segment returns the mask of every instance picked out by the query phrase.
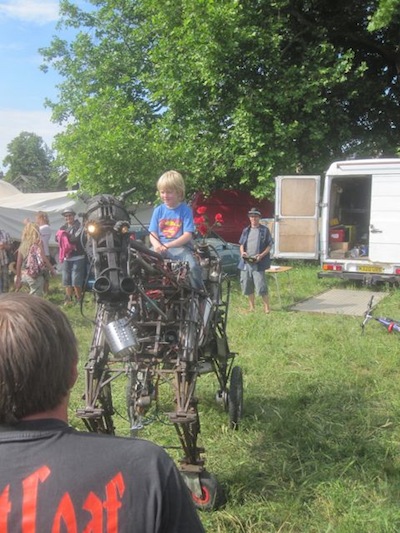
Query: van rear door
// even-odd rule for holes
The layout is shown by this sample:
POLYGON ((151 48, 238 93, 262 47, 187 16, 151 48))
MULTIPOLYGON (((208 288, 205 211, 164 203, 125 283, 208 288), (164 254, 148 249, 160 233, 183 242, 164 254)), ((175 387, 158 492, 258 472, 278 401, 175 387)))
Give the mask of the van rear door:
POLYGON ((399 231, 400 209, 400 180, 394 179, 393 175, 378 175, 374 174, 372 178, 371 210, 369 230, 369 258, 372 262, 389 263, 400 263, 400 235, 399 231))
POLYGON ((276 186, 274 234, 275 241, 273 254, 275 258, 296 259, 317 259, 319 255, 319 234, 318 230, 319 224, 320 176, 306 176, 295 175, 291 176, 279 176, 275 178, 276 186))

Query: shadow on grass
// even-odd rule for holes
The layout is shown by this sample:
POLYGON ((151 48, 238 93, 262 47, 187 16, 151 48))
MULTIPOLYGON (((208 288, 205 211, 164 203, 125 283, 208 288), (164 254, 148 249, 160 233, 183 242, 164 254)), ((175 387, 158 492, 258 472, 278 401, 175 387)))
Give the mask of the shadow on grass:
POLYGON ((390 437, 390 425, 385 424, 387 416, 375 412, 374 408, 364 396, 362 387, 353 387, 339 384, 323 388, 307 386, 296 394, 290 394, 282 398, 271 398, 260 396, 247 396, 245 402, 245 415, 241 430, 256 435, 248 451, 249 463, 242 463, 228 473, 224 480, 227 486, 246 485, 242 490, 243 494, 253 493, 258 496, 263 493, 266 497, 283 490, 301 490, 301 497, 306 499, 312 495, 317 485, 345 479, 372 485, 379 479, 384 479, 390 486, 390 497, 398 501, 400 494, 400 468, 385 446, 385 439, 390 437))

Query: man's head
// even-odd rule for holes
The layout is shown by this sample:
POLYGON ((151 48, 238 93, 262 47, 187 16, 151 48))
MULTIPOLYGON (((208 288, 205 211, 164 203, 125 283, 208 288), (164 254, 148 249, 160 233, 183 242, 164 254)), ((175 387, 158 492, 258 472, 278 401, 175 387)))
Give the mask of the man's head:
POLYGON ((67 223, 73 223, 76 214, 74 210, 72 209, 66 208, 62 213, 62 215, 67 223))
POLYGON ((260 222, 261 214, 261 213, 257 208, 253 207, 253 209, 252 207, 248 213, 248 216, 250 220, 251 225, 254 226, 258 226, 260 222))
POLYGON ((41 298, 24 293, 9 293, 0 295, 0 423, 11 423, 28 416, 39 414, 56 408, 64 401, 76 378, 76 366, 78 357, 77 342, 71 327, 64 313, 55 305, 41 298))

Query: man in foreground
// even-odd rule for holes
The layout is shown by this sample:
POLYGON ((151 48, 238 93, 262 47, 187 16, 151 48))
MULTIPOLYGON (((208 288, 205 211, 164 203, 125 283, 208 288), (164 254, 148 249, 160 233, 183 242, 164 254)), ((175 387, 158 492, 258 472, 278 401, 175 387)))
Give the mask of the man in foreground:
POLYGON ((161 448, 147 441, 77 431, 68 426, 67 419, 69 395, 77 377, 78 350, 76 338, 64 313, 53 304, 41 298, 22 293, 0 294, 0 530, 11 533, 19 531, 55 532, 59 531, 104 533, 108 532, 133 533, 204 532, 189 494, 174 463, 161 448))

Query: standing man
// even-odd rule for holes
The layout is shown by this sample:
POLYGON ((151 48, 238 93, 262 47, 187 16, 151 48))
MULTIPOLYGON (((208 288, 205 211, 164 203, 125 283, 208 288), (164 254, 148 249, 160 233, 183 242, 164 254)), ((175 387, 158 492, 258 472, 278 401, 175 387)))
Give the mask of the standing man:
POLYGON ((265 272, 270 266, 270 251, 273 244, 273 240, 269 229, 265 226, 260 224, 261 213, 258 209, 253 208, 247 213, 250 220, 250 225, 243 229, 239 242, 241 258, 238 267, 240 270, 240 282, 243 295, 247 295, 249 301, 250 311, 255 311, 255 293, 262 297, 265 313, 270 313, 268 291, 265 272))
POLYGON ((62 278, 66 293, 64 305, 73 305, 73 296, 75 295, 76 301, 80 302, 82 298, 82 289, 84 282, 86 271, 86 257, 82 242, 83 236, 83 229, 79 220, 75 218, 76 214, 74 210, 70 209, 65 209, 62 213, 65 219, 65 223, 57 232, 56 239, 60 247, 60 254, 59 258, 62 265, 62 278), (63 250, 66 253, 62 254, 63 250), (64 245, 67 243, 68 247, 64 245))
POLYGON ((174 533, 205 533, 185 484, 173 461, 161 447, 144 440, 77 431, 68 425, 68 407, 70 392, 77 378, 78 350, 77 341, 67 317, 60 308, 42 298, 22 293, 0 295, 0 527, 2 532, 55 532, 174 533))
POLYGON ((8 269, 9 259, 8 252, 11 248, 11 239, 8 233, 0 229, 0 293, 7 293, 9 290, 9 273, 8 269))

